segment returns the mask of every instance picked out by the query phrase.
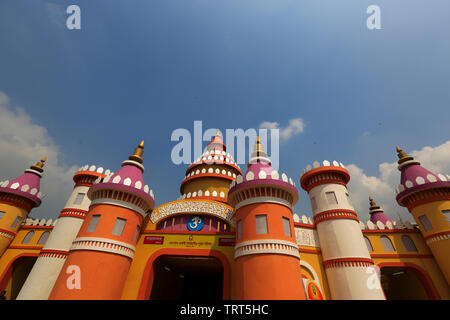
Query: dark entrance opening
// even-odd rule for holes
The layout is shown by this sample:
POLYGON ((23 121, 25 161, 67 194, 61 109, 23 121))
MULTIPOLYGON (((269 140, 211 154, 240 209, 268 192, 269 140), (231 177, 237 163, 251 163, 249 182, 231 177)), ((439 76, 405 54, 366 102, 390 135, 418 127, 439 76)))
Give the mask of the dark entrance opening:
POLYGON ((19 293, 33 266, 37 259, 37 257, 18 257, 12 264, 9 269, 6 277, 0 285, 1 289, 0 292, 4 290, 6 291, 5 295, 6 299, 11 300, 15 300, 19 293))
POLYGON ((165 255, 157 258, 153 263, 154 279, 150 299, 163 300, 185 299, 192 300, 221 300, 223 295, 223 266, 219 259, 212 257, 188 256, 175 256, 165 255))
POLYGON ((422 282, 417 276, 415 270, 405 267, 381 267, 381 283, 387 300, 428 300, 430 298, 422 282))

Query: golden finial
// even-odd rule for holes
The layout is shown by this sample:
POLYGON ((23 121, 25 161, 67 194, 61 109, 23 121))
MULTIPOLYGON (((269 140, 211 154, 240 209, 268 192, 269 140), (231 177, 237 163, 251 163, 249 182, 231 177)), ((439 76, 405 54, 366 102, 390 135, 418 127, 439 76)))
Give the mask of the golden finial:
POLYGON ((398 157, 399 158, 398 163, 400 164, 404 162, 409 160, 413 160, 413 157, 412 157, 408 155, 403 151, 402 150, 398 145, 396 148, 396 149, 398 157))
POLYGON ((374 201, 372 197, 370 196, 369 195, 370 206, 370 210, 375 209, 381 208, 374 202, 374 201))
POLYGON ((143 163, 142 155, 143 155, 144 144, 144 140, 142 140, 139 144, 137 148, 135 149, 133 154, 129 157, 129 160, 131 160, 135 161, 139 163, 143 163))
POLYGON ((216 136, 222 136, 220 131, 221 130, 217 129, 216 136))
POLYGON ((256 139, 254 149, 255 152, 264 152, 264 149, 259 136, 257 136, 256 139))
POLYGON ((46 157, 43 157, 41 160, 34 165, 30 167, 31 169, 41 172, 45 171, 43 169, 44 164, 46 160, 46 157))

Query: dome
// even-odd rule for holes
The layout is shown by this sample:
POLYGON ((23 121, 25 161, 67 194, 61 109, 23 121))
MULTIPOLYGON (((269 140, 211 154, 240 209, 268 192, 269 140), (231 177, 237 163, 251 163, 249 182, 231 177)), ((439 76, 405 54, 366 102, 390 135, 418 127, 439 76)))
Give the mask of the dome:
POLYGON ((432 188, 450 187, 450 181, 442 174, 435 174, 421 166, 419 162, 412 157, 403 152, 401 148, 397 147, 398 157, 399 157, 398 164, 399 164, 398 169, 401 173, 400 183, 396 190, 398 194, 396 198, 399 204, 403 198, 411 193, 432 188))
POLYGON ((33 202, 35 207, 40 206, 43 195, 40 191, 40 179, 44 170, 42 169, 47 158, 42 158, 41 161, 27 169, 24 173, 15 179, 11 181, 4 181, 0 182, 0 192, 8 193, 23 197, 33 202))

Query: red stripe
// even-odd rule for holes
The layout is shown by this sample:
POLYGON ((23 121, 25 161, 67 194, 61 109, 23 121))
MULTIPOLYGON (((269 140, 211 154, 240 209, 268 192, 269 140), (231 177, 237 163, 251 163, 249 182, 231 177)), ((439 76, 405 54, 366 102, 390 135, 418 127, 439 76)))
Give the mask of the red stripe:
POLYGON ((321 222, 323 221, 335 219, 351 219, 356 221, 359 222, 357 215, 354 211, 346 209, 334 209, 332 210, 328 210, 320 213, 314 216, 314 221, 316 225, 321 222), (344 215, 337 215, 338 214, 339 214, 340 213, 344 215))
POLYGON ((355 263, 359 263, 362 265, 373 265, 374 263, 372 259, 368 258, 359 257, 355 258, 354 257, 351 257, 347 258, 340 258, 327 260, 323 261, 323 266, 326 268, 333 267, 341 265, 344 266, 348 266, 355 263))
POLYGON ((41 250, 40 255, 44 254, 55 254, 68 255, 69 252, 68 251, 60 250, 45 249, 41 250))
POLYGON ((315 229, 315 226, 311 224, 307 224, 296 222, 294 222, 294 227, 302 227, 306 228, 315 229))

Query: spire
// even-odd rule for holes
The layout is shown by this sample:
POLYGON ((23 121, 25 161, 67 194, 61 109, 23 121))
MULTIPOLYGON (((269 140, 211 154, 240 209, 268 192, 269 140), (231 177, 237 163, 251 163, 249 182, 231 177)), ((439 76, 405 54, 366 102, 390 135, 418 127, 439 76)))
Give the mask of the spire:
POLYGON ((256 139, 254 147, 254 151, 260 153, 265 153, 264 150, 263 145, 261 143, 259 136, 257 136, 256 139))
POLYGON ((222 135, 219 129, 217 129, 216 133, 212 140, 211 141, 207 146, 207 150, 210 151, 215 150, 222 151, 226 151, 226 146, 223 142, 222 135))
POLYGON ((34 165, 30 167, 30 169, 35 170, 41 173, 44 171, 43 167, 46 160, 46 157, 43 157, 41 160, 34 165))
POLYGON ((398 164, 401 164, 405 162, 410 160, 414 160, 414 158, 406 154, 401 148, 397 146, 396 149, 399 160, 398 159, 398 164))
POLYGON ((143 163, 142 154, 143 156, 144 148, 144 140, 142 140, 139 144, 137 148, 133 151, 135 152, 127 159, 135 161, 141 164, 143 163))
POLYGON ((265 152, 259 136, 257 136, 255 142, 254 146, 254 150, 251 155, 251 158, 248 163, 248 167, 253 164, 256 163, 265 163, 271 166, 271 162, 267 155, 267 153, 265 152))
POLYGON ((370 208, 368 209, 372 210, 376 209, 380 209, 380 205, 379 207, 374 201, 372 197, 370 195, 369 199, 370 203, 370 208))
POLYGON ((370 205, 369 211, 370 221, 375 224, 379 221, 381 221, 385 226, 388 221, 392 223, 393 223, 391 219, 390 219, 385 215, 384 211, 380 206, 376 204, 372 197, 371 196, 369 197, 370 205))

